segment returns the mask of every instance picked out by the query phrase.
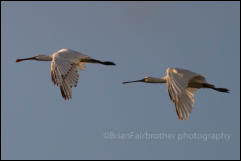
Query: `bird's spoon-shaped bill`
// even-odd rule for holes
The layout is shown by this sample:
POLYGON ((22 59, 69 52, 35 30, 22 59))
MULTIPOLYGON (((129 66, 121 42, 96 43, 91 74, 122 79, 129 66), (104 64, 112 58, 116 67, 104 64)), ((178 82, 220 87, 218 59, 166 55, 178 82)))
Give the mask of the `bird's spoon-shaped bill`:
POLYGON ((31 57, 29 58, 17 59, 16 58, 16 62, 20 62, 26 60, 35 60, 35 57, 31 57))
POLYGON ((122 84, 132 83, 137 82, 144 82, 144 79, 139 80, 131 81, 122 82, 122 84))

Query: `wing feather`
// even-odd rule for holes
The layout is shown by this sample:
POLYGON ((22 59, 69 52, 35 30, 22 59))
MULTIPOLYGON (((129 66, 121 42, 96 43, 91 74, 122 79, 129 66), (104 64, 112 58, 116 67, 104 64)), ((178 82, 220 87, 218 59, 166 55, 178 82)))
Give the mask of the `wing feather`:
POLYGON ((64 77, 64 81, 71 87, 73 86, 77 86, 79 76, 78 72, 78 68, 76 67, 79 67, 75 64, 73 64, 67 75, 64 77))
POLYGON ((197 77, 197 79, 202 79, 205 77, 200 77, 202 76, 198 74, 184 69, 172 68, 168 68, 167 71, 167 86, 169 95, 172 101, 174 102, 177 114, 180 120, 184 120, 187 119, 192 111, 193 106, 194 102, 194 95, 198 88, 189 88, 188 85, 191 80, 193 80, 193 78, 197 77))
POLYGON ((60 89, 62 96, 65 100, 72 98, 72 87, 75 86, 76 88, 78 81, 79 76, 78 71, 78 69, 84 69, 84 63, 81 63, 73 59, 67 59, 65 55, 57 53, 58 54, 53 55, 53 57, 51 65, 51 76, 52 82, 56 85, 60 87, 60 89))

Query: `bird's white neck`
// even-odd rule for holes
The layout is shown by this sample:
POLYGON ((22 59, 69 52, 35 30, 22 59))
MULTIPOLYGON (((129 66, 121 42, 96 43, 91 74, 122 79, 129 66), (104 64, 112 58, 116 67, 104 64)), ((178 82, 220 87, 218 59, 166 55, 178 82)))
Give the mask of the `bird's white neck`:
POLYGON ((36 60, 41 61, 52 61, 52 57, 47 55, 39 55, 35 57, 36 60))
POLYGON ((145 79, 144 77, 144 82, 147 83, 166 83, 166 81, 165 77, 156 78, 152 77, 146 77, 145 79))

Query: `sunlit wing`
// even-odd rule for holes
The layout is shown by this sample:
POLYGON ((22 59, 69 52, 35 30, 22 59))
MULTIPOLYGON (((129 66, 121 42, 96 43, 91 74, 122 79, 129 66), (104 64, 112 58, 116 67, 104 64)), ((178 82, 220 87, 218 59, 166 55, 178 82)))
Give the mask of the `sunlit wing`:
POLYGON ((71 61, 71 60, 64 58, 58 55, 54 55, 53 58, 51 65, 51 77, 54 84, 60 87, 60 89, 62 96, 64 99, 68 99, 72 98, 72 89, 71 89, 74 85, 76 88, 78 81, 79 76, 78 72, 78 69, 82 70, 85 68, 84 63, 79 63, 79 64, 72 62, 71 61))
POLYGON ((196 78, 199 79, 205 79, 205 78, 198 74, 187 70, 175 68, 168 68, 167 71, 167 86, 169 95, 172 101, 174 102, 177 114, 179 118, 179 119, 184 120, 188 118, 192 110, 194 102, 194 95, 198 88, 188 88, 188 85, 190 81, 196 78))
POLYGON ((180 101, 172 101, 174 102, 177 114, 180 120, 184 120, 187 119, 192 111, 193 106, 194 102, 194 93, 196 92, 197 88, 187 88, 183 93, 180 99, 178 100, 180 101))

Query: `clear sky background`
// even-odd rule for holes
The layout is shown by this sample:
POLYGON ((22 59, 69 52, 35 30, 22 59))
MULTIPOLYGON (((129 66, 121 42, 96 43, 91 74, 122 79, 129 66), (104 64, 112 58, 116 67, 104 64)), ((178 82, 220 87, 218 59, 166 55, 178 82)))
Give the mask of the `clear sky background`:
POLYGON ((1 87, 1 112, 2 119, 1 135, 2 159, 240 159, 240 2, 1 2, 1 46, 1 87), (149 76, 159 77, 164 75, 167 67, 176 67, 185 68, 205 75, 208 81, 219 87, 225 87, 231 90, 230 94, 216 92, 212 90, 202 89, 196 93, 194 108, 189 119, 185 121, 178 120, 174 106, 169 98, 166 85, 152 84, 138 84, 121 85, 122 81, 133 80, 149 76), (50 76, 50 62, 27 61, 20 63, 14 63, 17 58, 31 57, 40 54, 50 55, 61 48, 68 48, 82 52, 96 59, 115 62, 118 66, 106 66, 95 64, 88 64, 85 71, 80 71, 78 87, 73 89, 73 98, 69 101, 62 100, 60 89, 52 84, 50 76), (145 134, 176 134, 175 139, 145 138, 141 139, 117 137, 118 135, 145 134), (216 140, 210 137, 205 141, 201 136, 210 136, 216 134, 230 136, 229 140, 222 138, 216 140), (179 135, 186 133, 186 137, 180 140, 179 135), (195 137, 195 132, 199 137, 195 137))

